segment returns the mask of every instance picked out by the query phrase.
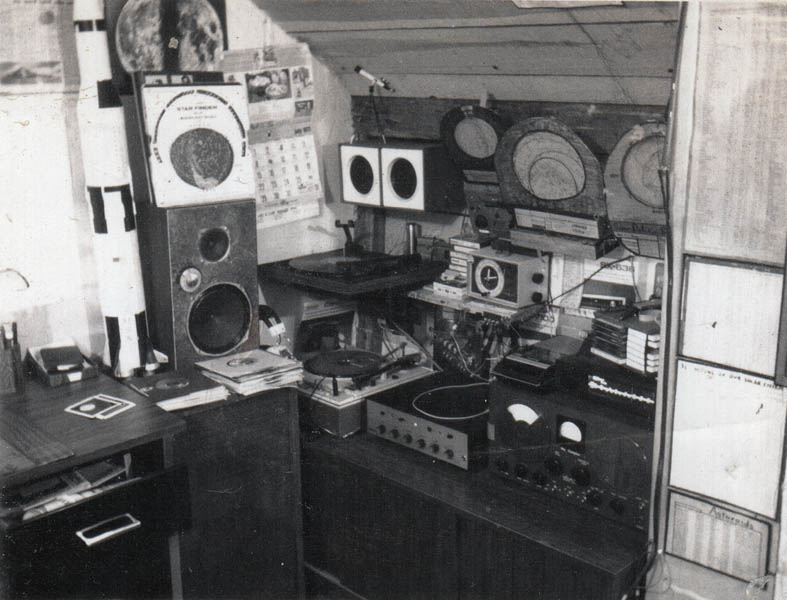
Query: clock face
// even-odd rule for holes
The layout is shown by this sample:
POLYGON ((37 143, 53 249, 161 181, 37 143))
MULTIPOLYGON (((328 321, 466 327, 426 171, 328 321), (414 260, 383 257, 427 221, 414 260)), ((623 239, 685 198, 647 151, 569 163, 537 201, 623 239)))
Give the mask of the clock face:
POLYGON ((499 265, 494 261, 487 259, 483 259, 478 264, 475 271, 475 283, 481 293, 490 297, 496 297, 502 292, 505 281, 504 275, 499 265))

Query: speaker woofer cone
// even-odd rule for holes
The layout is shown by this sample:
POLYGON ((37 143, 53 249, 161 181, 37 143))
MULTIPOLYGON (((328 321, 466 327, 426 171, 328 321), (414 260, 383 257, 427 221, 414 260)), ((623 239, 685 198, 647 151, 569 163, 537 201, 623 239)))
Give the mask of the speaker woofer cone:
POLYGON ((401 158, 395 160, 391 166, 390 173, 390 179, 393 190, 401 199, 410 199, 416 191, 418 183, 418 177, 415 169, 409 161, 401 158))
POLYGON ((205 354, 218 355, 229 352, 242 343, 248 335, 251 322, 251 305, 245 293, 235 285, 223 283, 214 285, 206 289, 190 307, 188 322, 188 332, 194 347, 205 354))
POLYGON ((357 192, 364 195, 369 193, 372 189, 374 182, 374 172, 369 162, 365 157, 360 156, 356 156, 351 160, 350 167, 350 178, 353 185, 357 192))

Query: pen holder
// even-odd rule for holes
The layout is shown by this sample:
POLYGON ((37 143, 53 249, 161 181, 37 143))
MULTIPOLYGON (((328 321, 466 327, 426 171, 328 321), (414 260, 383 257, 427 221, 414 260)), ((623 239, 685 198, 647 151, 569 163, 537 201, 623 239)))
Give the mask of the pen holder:
POLYGON ((0 326, 0 337, 2 340, 2 347, 0 347, 0 394, 5 393, 14 393, 22 390, 24 386, 24 373, 20 347, 17 338, 17 334, 16 323, 7 323, 0 326))

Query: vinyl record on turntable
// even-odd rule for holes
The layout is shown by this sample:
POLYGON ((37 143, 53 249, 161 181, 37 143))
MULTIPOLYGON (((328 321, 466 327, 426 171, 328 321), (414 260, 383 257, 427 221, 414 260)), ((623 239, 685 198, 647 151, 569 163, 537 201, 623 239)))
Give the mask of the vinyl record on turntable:
POLYGON ((606 208, 603 195, 602 173, 598 161, 591 151, 569 127, 556 119, 539 117, 524 120, 509 128, 498 146, 495 156, 495 163, 504 203, 526 208, 591 217, 606 216, 606 208))
POLYGON ((300 271, 330 275, 337 275, 344 272, 344 268, 351 263, 361 263, 363 259, 358 256, 347 256, 332 254, 318 254, 299 257, 289 260, 289 266, 300 271))
POLYGON ((361 376, 379 369, 383 361, 379 355, 369 351, 344 349, 318 354, 305 361, 304 368, 310 374, 323 377, 330 377, 349 378, 361 376))

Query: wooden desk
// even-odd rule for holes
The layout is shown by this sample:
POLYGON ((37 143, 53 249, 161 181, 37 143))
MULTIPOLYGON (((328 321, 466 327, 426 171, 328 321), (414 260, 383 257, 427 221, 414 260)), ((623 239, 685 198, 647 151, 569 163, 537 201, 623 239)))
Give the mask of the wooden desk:
MULTIPOLYGON (((170 465, 167 440, 186 427, 183 420, 160 409, 145 398, 113 380, 101 377, 56 388, 46 388, 36 382, 29 382, 24 394, 2 397, 4 437, 19 444, 9 430, 21 424, 28 424, 51 452, 40 453, 35 446, 13 453, 13 461, 5 462, 0 477, 0 493, 6 493, 21 485, 106 458, 131 461, 131 477, 121 485, 26 520, 14 515, 0 520, 3 554, 3 568, 0 580, 0 596, 19 598, 169 597, 180 594, 180 574, 177 568, 177 534, 189 525, 190 509, 186 492, 188 480, 185 468, 170 465), (102 393, 132 401, 134 407, 108 420, 91 419, 63 412, 67 406, 98 393, 102 393), (129 514, 139 522, 135 528, 94 545, 87 545, 75 533, 110 518, 129 514)), ((3 442, 3 454, 10 455, 13 449, 3 442)))
MULTIPOLYGON (((23 393, 0 397, 0 410, 21 417, 43 433, 47 437, 68 449, 71 454, 61 459, 49 460, 16 468, 4 469, 0 473, 0 489, 5 488, 71 468, 87 462, 170 437, 185 428, 185 422, 176 416, 161 410, 150 401, 127 387, 105 376, 53 388, 46 387, 36 381, 29 381, 23 393), (63 412, 65 408, 73 403, 98 393, 102 393, 135 402, 136 406, 108 420, 89 419, 63 412)), ((0 463, 6 464, 11 461, 5 461, 0 455, 0 463)))
POLYGON ((327 436, 303 443, 304 547, 307 567, 367 598, 515 598, 606 600, 621 597, 645 560, 646 536, 544 495, 517 488, 488 472, 469 473, 363 433, 341 440, 327 436))
POLYGON ((181 558, 184 598, 263 598, 294 599, 303 596, 303 572, 299 437, 297 397, 294 389, 284 388, 245 397, 231 396, 228 400, 177 412, 187 423, 187 429, 174 437, 173 456, 177 462, 186 464, 189 471, 192 527, 181 536, 181 558))

